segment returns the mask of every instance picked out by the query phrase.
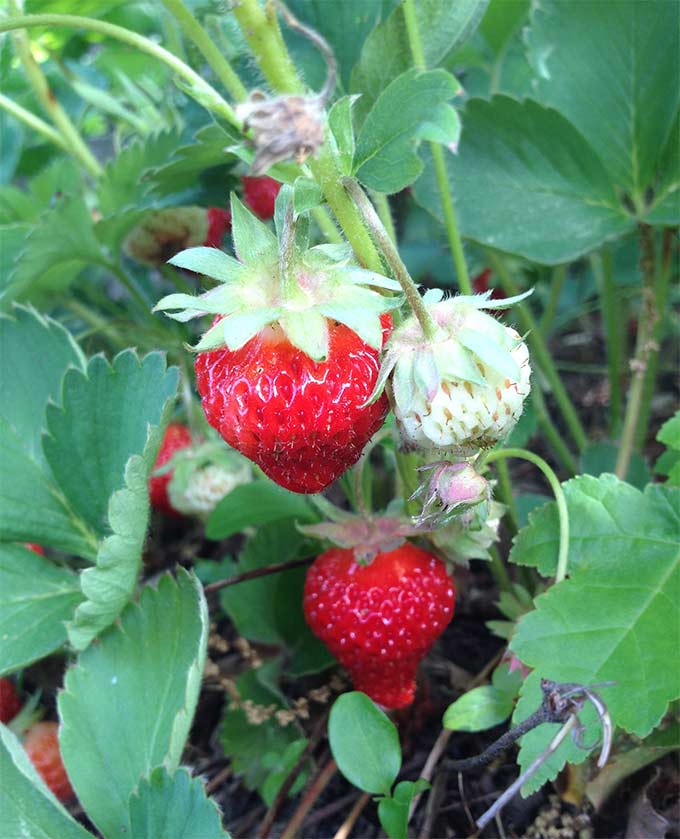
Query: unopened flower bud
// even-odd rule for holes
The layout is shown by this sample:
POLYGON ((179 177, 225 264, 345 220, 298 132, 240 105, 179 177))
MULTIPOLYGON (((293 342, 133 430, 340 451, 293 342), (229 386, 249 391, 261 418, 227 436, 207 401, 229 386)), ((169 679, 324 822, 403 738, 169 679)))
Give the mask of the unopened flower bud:
POLYGON ((424 497, 424 505, 417 522, 423 524, 433 522, 441 524, 450 517, 452 513, 466 509, 490 498, 489 482, 475 470, 473 466, 467 461, 453 463, 446 461, 439 461, 419 468, 419 472, 430 472, 429 477, 416 491, 411 498, 424 497))

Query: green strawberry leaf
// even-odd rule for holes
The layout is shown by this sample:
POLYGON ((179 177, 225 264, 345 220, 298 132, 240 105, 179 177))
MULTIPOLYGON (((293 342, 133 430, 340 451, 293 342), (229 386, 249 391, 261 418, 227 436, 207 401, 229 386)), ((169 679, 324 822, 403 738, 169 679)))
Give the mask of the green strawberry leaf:
POLYGON ((474 688, 464 694, 447 708, 443 720, 443 727, 456 731, 482 731, 493 727, 504 721, 513 711, 515 699, 522 682, 521 674, 517 671, 509 674, 508 665, 503 665, 494 672, 492 684, 474 688))
POLYGON ((130 797, 129 804, 131 832, 128 839, 148 839, 152 837, 171 837, 175 839, 229 839, 227 832, 223 829, 219 811, 215 803, 207 797, 202 782, 197 778, 193 778, 187 769, 180 768, 171 775, 163 765, 153 769, 148 776, 143 778, 130 797))
POLYGON ((396 78, 380 95, 366 119, 357 140, 354 161, 354 169, 359 180, 368 187, 384 193, 394 193, 413 183, 424 168, 416 150, 419 139, 442 136, 447 144, 458 144, 458 121, 452 121, 448 109, 441 106, 460 92, 460 87, 452 75, 442 69, 425 72, 411 69, 396 78))
POLYGON ((67 369, 72 366, 81 371, 85 369, 85 360, 82 352, 68 331, 56 321, 29 308, 16 307, 10 315, 0 315, 0 391, 3 395, 0 413, 17 434, 30 458, 40 465, 44 464, 41 437, 45 429, 45 411, 49 400, 60 401, 62 380, 67 369))
POLYGON ((401 767, 401 750, 396 726, 367 695, 354 691, 342 695, 336 700, 330 712, 328 729, 331 751, 340 771, 348 781, 365 792, 388 795, 401 767))
POLYGON ((69 639, 76 648, 82 649, 116 618, 134 591, 149 518, 148 481, 171 409, 177 386, 177 369, 167 370, 164 357, 158 353, 150 354, 140 361, 132 350, 117 355, 111 366, 101 355, 91 359, 85 373, 71 369, 64 379, 62 406, 49 405, 47 421, 49 436, 44 439, 45 455, 62 494, 87 528, 96 534, 100 542, 95 567, 81 572, 81 587, 86 599, 78 608, 69 627, 69 639))
MULTIPOLYGON (((360 61, 352 73, 350 89, 352 93, 362 94, 355 107, 361 122, 381 93, 393 80, 412 66, 411 51, 406 29, 402 7, 400 3, 385 21, 379 24, 367 38, 361 53, 360 61)), ((454 49, 470 37, 479 23, 488 4, 488 0, 458 0, 454 4, 448 0, 420 0, 415 6, 416 16, 427 67, 436 67, 454 49)))
POLYGON ((402 781, 395 787, 394 795, 381 798, 378 804, 378 814, 381 825, 391 839, 408 839, 408 826, 409 812, 413 798, 417 795, 430 788, 430 784, 423 778, 416 781, 402 781))
POLYGON ((44 441, 44 450, 53 475, 71 505, 100 537, 108 533, 107 512, 111 495, 122 486, 126 465, 133 454, 141 454, 146 445, 150 427, 160 427, 165 404, 175 395, 178 377, 176 369, 167 370, 164 356, 160 353, 153 353, 140 360, 132 350, 126 350, 118 355, 110 365, 103 356, 95 356, 89 362, 86 371, 70 370, 64 378, 62 398, 59 405, 49 404, 47 411, 47 426, 49 434, 44 441))
MULTIPOLYGON (((296 635, 294 624, 299 628, 307 628, 302 613, 301 598, 296 599, 305 577, 305 568, 296 568, 275 574, 267 575, 223 589, 220 593, 220 604, 233 621, 239 633, 250 640, 273 644, 283 643, 292 635, 296 635)), ((258 528, 246 544, 233 568, 234 574, 239 574, 309 555, 309 545, 304 536, 296 529, 295 520, 287 519, 270 523, 258 528)), ((308 628, 305 633, 312 637, 308 628)))
MULTIPOLYGON (((592 250, 604 242, 633 230, 635 222, 622 207, 601 160, 574 127, 559 113, 530 100, 520 102, 505 96, 495 96, 491 100, 473 99, 466 106, 459 154, 446 157, 450 185, 457 204, 463 234, 480 243, 545 264, 568 262, 592 250), (519 213, 524 222, 520 225, 513 223, 519 213)), ((416 200, 436 217, 442 219, 442 211, 430 158, 414 189, 416 200)))
POLYGON ((98 183, 98 193, 99 209, 104 219, 131 208, 143 209, 155 205, 150 195, 153 182, 149 174, 158 167, 159 161, 165 161, 177 147, 179 137, 175 131, 165 131, 150 137, 141 138, 129 145, 107 163, 104 173, 98 183))
POLYGON ((206 534, 207 538, 219 541, 242 531, 247 527, 263 525, 292 517, 302 523, 317 521, 318 515, 305 496, 285 490, 267 479, 264 479, 237 487, 218 504, 208 520, 206 534))
POLYGON ((571 0, 547 0, 534 8, 527 37, 530 60, 536 72, 535 90, 538 99, 561 112, 581 134, 602 160, 613 185, 630 195, 641 212, 645 202, 645 192, 648 187, 656 188, 655 202, 661 199, 669 188, 668 177, 677 186, 680 179, 677 152, 678 145, 677 132, 673 143, 675 162, 670 169, 660 165, 680 103, 680 88, 677 84, 680 68, 677 34, 680 27, 680 6, 674 2, 631 3, 624 0, 581 0, 576 15, 571 0))
POLYGON ((175 149, 173 155, 166 164, 156 169, 151 175, 151 180, 157 193, 165 195, 194 187, 197 181, 208 169, 230 163, 235 157, 227 151, 228 147, 239 141, 239 137, 229 132, 224 125, 211 123, 198 130, 195 135, 195 142, 175 149))
MULTIPOLYGON (((680 676, 668 664, 675 656, 676 639, 668 627, 678 626, 678 593, 680 585, 680 548, 677 535, 680 530, 680 490, 668 486, 648 485, 644 494, 608 474, 599 479, 583 476, 565 484, 571 520, 579 523, 570 541, 570 577, 536 598, 535 610, 521 617, 510 646, 517 657, 534 671, 524 685, 514 719, 521 720, 540 703, 540 678, 589 684, 612 680, 616 684, 600 689, 614 725, 643 738, 660 722, 670 702, 680 696, 680 676)), ((547 530, 556 526, 546 506, 532 516, 524 534, 520 533, 513 548, 514 560, 537 566, 544 573, 552 573, 554 540, 547 530)), ((532 791, 557 772, 565 760, 580 762, 586 753, 568 741, 527 786, 532 791)), ((554 726, 544 726, 524 738, 519 761, 524 768, 547 746, 554 726)), ((586 742, 592 742, 599 731, 592 709, 583 712, 587 724, 586 742)))
POLYGON ((78 577, 67 569, 59 567, 49 560, 22 546, 5 544, 0 546, 0 636, 3 640, 0 650, 0 674, 16 671, 49 654, 64 644, 67 639, 65 623, 72 615, 75 608, 82 600, 78 577))
POLYGON ((92 839, 92 835, 77 823, 49 790, 29 759, 20 742, 6 726, 0 724, 0 776, 2 780, 0 787, 0 811, 2 815, 4 835, 14 837, 25 836, 36 839, 92 839))
POLYGON ((179 568, 176 581, 167 574, 161 578, 157 589, 146 586, 138 603, 130 603, 122 614, 119 625, 109 628, 99 641, 80 654, 77 665, 67 671, 64 690, 59 696, 59 709, 62 725, 60 740, 63 759, 73 785, 87 813, 104 835, 111 836, 130 831, 129 797, 142 777, 161 764, 170 772, 177 769, 195 710, 206 658, 208 623, 207 609, 200 585, 192 575, 179 568))
POLYGON ((12 480, 0 480, 0 540, 7 542, 33 542, 92 560, 96 557, 98 546, 97 537, 69 506, 58 488, 44 470, 26 452, 22 442, 4 418, 0 416, 0 475, 12 475, 12 480))
POLYGON ((23 299, 29 297, 33 303, 40 294, 51 294, 64 291, 87 264, 101 262, 104 256, 95 235, 91 213, 82 197, 63 197, 42 214, 37 224, 25 240, 23 249, 17 256, 6 287, 3 292, 3 301, 23 299))
POLYGON ((655 473, 667 476, 667 483, 680 487, 680 410, 675 415, 665 422, 659 431, 656 439, 667 447, 667 451, 662 454, 656 462, 654 469, 655 473))
MULTIPOLYGON (((609 474, 598 477, 580 476, 563 484, 570 521, 579 525, 571 528, 569 548, 569 574, 583 570, 616 576, 631 547, 635 547, 635 556, 665 557, 676 544, 680 525, 680 489, 649 484, 644 493, 609 474)), ((537 568, 544 577, 555 574, 559 537, 559 525, 555 502, 550 502, 529 515, 529 524, 518 533, 514 540, 510 556, 512 562, 537 568)))

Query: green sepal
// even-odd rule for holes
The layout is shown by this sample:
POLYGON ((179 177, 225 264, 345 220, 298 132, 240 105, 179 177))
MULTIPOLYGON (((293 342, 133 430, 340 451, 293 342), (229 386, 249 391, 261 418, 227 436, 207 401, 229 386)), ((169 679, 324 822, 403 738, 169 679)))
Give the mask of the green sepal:
POLYGON ((521 374, 519 367, 512 356, 507 350, 485 336, 467 328, 462 328, 457 331, 456 336, 461 345, 475 354, 481 361, 515 382, 519 382, 521 374))
POLYGON ((441 382, 441 378, 435 355, 429 348, 415 350, 412 367, 413 381, 417 389, 430 401, 434 398, 440 387, 441 382))
POLYGON ((169 264, 182 269, 189 270, 202 275, 210 277, 221 282, 230 282, 238 279, 243 271, 244 266, 231 256, 216 248, 200 246, 180 251, 169 260, 169 264))
POLYGON ((277 307, 230 315, 222 319, 205 334, 194 348, 195 352, 213 350, 225 346, 232 351, 240 349, 267 325, 278 319, 283 314, 283 309, 277 307))
POLYGON ((312 309, 302 312, 291 312, 283 314, 279 319, 279 323, 291 343, 307 355, 316 361, 325 361, 328 356, 329 348, 329 340, 328 321, 319 311, 312 309))
POLYGON ((267 259, 278 260, 278 253, 279 249, 276 237, 269 228, 244 206, 235 194, 232 194, 231 201, 232 225, 232 236, 237 257, 242 263, 250 263, 267 259))

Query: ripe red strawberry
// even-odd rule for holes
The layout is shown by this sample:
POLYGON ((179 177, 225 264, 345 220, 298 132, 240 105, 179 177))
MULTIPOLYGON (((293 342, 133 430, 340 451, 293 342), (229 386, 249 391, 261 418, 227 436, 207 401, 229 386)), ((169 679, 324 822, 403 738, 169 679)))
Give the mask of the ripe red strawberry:
MULTIPOLYGON (((352 330, 334 321, 329 324, 329 353, 326 361, 315 361, 291 343, 277 325, 267 326, 239 350, 231 351, 226 348, 198 354, 196 361, 197 384, 206 418, 229 444, 254 462, 273 480, 285 488, 300 493, 319 493, 358 460, 366 443, 382 425, 389 408, 385 394, 369 407, 362 407, 376 382, 379 366, 378 352, 370 347, 352 330)), ((392 322, 390 315, 381 315, 384 342, 392 322)))
MULTIPOLYGON (((167 428, 154 467, 154 471, 158 470, 168 462, 179 451, 191 445, 192 440, 190 431, 187 426, 177 423, 170 423, 167 428)), ((152 476, 149 481, 150 500, 153 507, 169 515, 180 515, 172 506, 168 494, 168 486, 172 477, 172 469, 160 475, 152 476)))
POLYGON ((25 546, 34 552, 42 556, 46 555, 45 554, 44 550, 41 545, 34 543, 25 543, 25 546))
POLYGON ((267 176, 259 177, 242 176, 244 202, 259 218, 266 220, 272 218, 274 214, 276 198, 281 187, 281 183, 267 176))
POLYGON ((304 613, 309 626, 348 670, 356 689, 362 691, 385 708, 401 708, 413 702, 417 666, 450 621, 454 611, 455 591, 443 562, 432 554, 409 543, 405 543, 395 550, 378 554, 369 565, 360 565, 355 560, 354 549, 333 548, 318 557, 308 571, 304 592, 304 613))
POLYGON ((5 724, 12 720, 17 714, 21 708, 22 704, 21 699, 12 681, 6 678, 0 678, 0 722, 5 724))
POLYGON ((232 236, 237 259, 214 248, 192 248, 169 260, 176 267, 200 272, 218 281, 203 295, 170 294, 154 307, 183 322, 212 313, 213 323, 194 348, 198 354, 196 364, 197 383, 207 419, 228 444, 256 463, 263 471, 284 488, 303 493, 318 493, 357 461, 365 444, 381 426, 389 407, 385 396, 376 397, 375 404, 364 405, 378 380, 378 358, 392 321, 387 313, 403 304, 403 297, 384 293, 400 289, 396 281, 356 265, 347 245, 321 245, 309 247, 304 225, 299 226, 292 202, 293 190, 286 184, 280 200, 283 212, 276 234, 232 195, 232 236))
POLYGON ((63 802, 68 802, 74 798, 75 794, 68 777, 61 756, 58 738, 58 724, 54 722, 38 722, 31 726, 27 732, 23 743, 25 751, 36 769, 56 798, 63 802))
POLYGON ((226 232, 231 226, 231 213, 228 209, 224 209, 216 207, 209 207, 207 211, 208 231, 205 240, 203 244, 208 247, 218 248, 221 247, 223 237, 226 232))

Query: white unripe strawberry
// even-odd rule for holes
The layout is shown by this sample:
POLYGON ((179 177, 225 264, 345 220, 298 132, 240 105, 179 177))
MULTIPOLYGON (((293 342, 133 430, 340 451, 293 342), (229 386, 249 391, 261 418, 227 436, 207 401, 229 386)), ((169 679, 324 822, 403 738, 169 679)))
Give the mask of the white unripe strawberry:
POLYGON ((191 474, 185 486, 179 491, 173 493, 171 488, 171 495, 174 507, 180 512, 186 515, 196 515, 203 518, 208 516, 222 499, 238 485, 249 482, 252 478, 252 471, 248 463, 241 463, 238 467, 230 470, 221 465, 213 464, 198 469, 191 474))
POLYGON ((185 515, 194 515, 205 519, 210 515, 220 501, 237 486, 253 481, 253 473, 250 463, 235 451, 226 446, 220 441, 209 440, 186 448, 173 457, 173 472, 168 488, 169 500, 174 510, 185 515))
MULTIPOLYGON (((497 307, 497 301, 491 301, 487 294, 472 296, 461 296, 427 305, 437 328, 434 338, 426 338, 418 321, 412 316, 393 332, 388 344, 376 391, 384 385, 390 375, 394 412, 404 442, 408 447, 450 453, 460 457, 466 457, 493 445, 507 436, 521 415, 524 401, 530 390, 530 369, 528 349, 518 333, 481 310, 497 307)), ((501 301, 503 308, 516 299, 501 301)))

